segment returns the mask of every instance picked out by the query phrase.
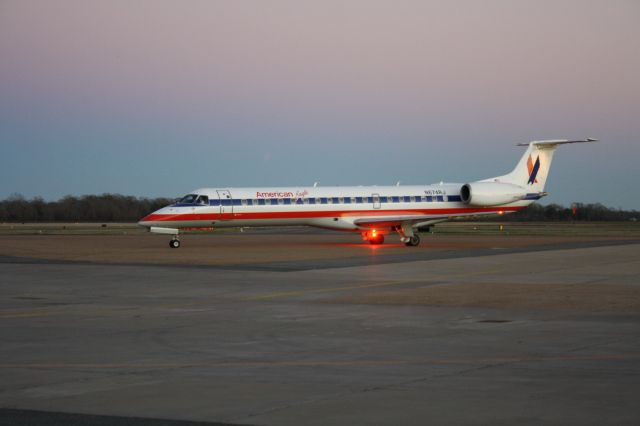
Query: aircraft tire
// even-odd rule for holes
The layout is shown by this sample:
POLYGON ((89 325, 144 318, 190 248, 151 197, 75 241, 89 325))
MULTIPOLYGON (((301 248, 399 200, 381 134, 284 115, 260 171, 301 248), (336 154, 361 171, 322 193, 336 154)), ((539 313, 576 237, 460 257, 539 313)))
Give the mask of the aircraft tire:
POLYGON ((420 237, 417 235, 411 236, 409 241, 404 244, 407 246, 418 246, 420 243, 420 237))
POLYGON ((375 245, 383 244, 384 242, 384 235, 379 234, 374 238, 372 238, 369 240, 370 244, 375 245))
POLYGON ((169 246, 172 248, 179 248, 180 246, 180 241, 176 239, 172 239, 169 243, 169 246))

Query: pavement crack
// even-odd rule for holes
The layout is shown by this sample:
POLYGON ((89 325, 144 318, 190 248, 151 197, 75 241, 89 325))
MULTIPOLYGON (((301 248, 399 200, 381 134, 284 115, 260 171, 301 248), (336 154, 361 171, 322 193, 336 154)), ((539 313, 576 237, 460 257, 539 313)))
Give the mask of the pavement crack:
POLYGON ((596 348, 608 345, 623 342, 627 339, 613 339, 615 340, 610 340, 577 347, 567 350, 566 353, 573 353, 578 352, 583 350, 596 348))
POLYGON ((431 375, 414 379, 383 385, 372 386, 346 392, 340 392, 316 398, 308 399, 303 401, 290 403, 269 408, 258 412, 250 413, 246 415, 230 419, 233 422, 243 421, 245 419, 250 419, 269 414, 289 409, 342 398, 374 392, 383 391, 399 387, 431 380, 458 376, 490 368, 504 366, 512 362, 502 362, 489 364, 468 368, 453 372, 431 375))

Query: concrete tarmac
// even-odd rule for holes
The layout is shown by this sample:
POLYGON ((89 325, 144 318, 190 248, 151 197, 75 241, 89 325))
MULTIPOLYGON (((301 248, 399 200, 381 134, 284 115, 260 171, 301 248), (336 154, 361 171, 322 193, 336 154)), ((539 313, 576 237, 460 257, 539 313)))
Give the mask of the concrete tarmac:
POLYGON ((638 424, 640 420, 640 268, 640 241, 571 241, 534 247, 481 247, 465 250, 395 251, 387 257, 355 256, 338 260, 328 255, 275 264, 256 258, 252 262, 206 265, 107 264, 4 256, 0 261, 0 424, 85 424, 178 425, 190 422, 267 425, 398 424, 638 424))

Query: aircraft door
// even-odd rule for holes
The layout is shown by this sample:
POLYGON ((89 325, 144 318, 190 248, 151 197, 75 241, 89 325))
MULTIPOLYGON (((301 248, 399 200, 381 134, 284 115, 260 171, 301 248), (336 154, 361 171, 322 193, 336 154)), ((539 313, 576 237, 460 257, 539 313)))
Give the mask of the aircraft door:
POLYGON ((218 196, 220 200, 220 214, 222 220, 228 220, 232 218, 233 214, 233 206, 232 197, 230 191, 226 190, 217 190, 218 196))
POLYGON ((374 209, 380 209, 381 207, 380 198, 379 194, 375 193, 377 194, 372 194, 373 206, 374 209))

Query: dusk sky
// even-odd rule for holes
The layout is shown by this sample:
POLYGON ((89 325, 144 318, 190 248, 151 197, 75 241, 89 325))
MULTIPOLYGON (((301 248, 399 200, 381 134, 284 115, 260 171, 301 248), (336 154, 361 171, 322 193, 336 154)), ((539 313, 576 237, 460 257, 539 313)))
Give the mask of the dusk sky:
POLYGON ((539 139, 596 137, 601 143, 560 147, 554 159, 544 203, 601 202, 611 207, 640 209, 640 1, 632 1, 234 1, 0 1, 0 199, 14 193, 54 200, 63 196, 111 192, 130 195, 177 197, 199 187, 328 185, 425 184, 442 181, 466 182, 510 172, 524 151, 514 144, 539 139))

